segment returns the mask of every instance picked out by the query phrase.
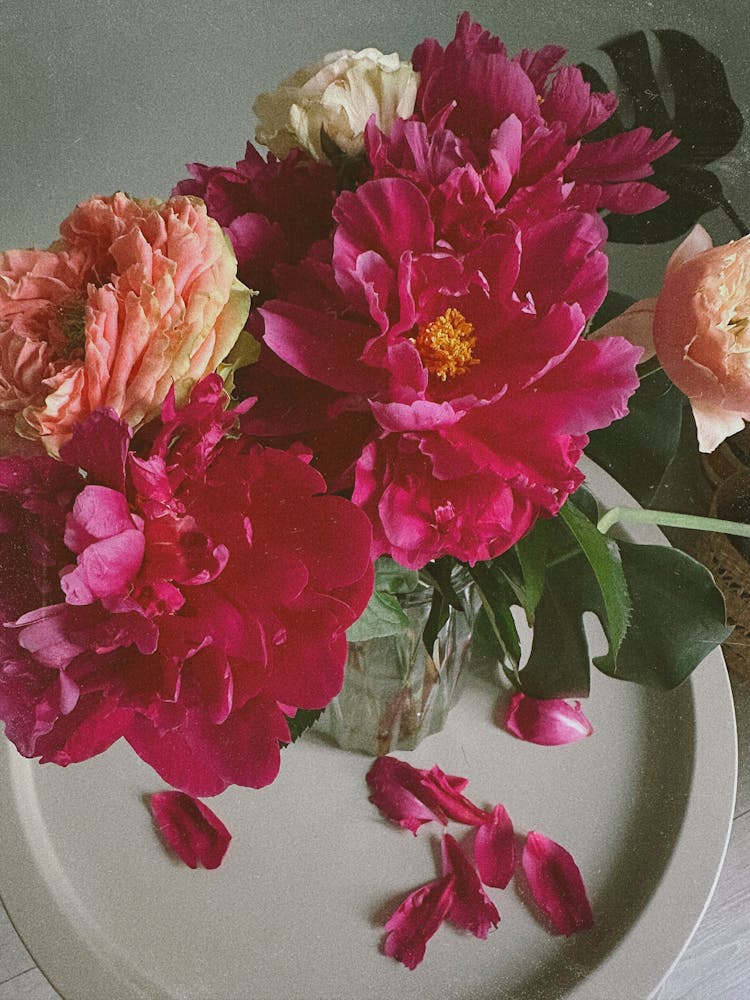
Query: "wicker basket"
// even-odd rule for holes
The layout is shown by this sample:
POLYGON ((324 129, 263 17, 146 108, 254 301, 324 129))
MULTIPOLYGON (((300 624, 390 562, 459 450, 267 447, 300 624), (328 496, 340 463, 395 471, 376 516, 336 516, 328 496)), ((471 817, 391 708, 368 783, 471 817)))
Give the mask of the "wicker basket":
MULTIPOLYGON (((696 555, 711 571, 725 597, 729 622, 735 627, 733 633, 723 645, 725 659, 730 670, 743 677, 750 678, 750 562, 725 534, 717 533, 708 533, 700 537, 696 555)), ((711 515, 738 520, 747 520, 747 516, 737 516, 738 509, 744 512, 750 502, 750 468, 743 465, 740 470, 721 482, 714 494, 711 506, 711 515)))

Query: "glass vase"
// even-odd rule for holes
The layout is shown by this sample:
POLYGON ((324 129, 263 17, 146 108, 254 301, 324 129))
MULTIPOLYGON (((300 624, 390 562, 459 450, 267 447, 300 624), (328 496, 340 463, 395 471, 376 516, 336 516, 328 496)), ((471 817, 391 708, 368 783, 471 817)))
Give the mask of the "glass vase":
POLYGON ((437 632, 431 651, 426 648, 423 637, 433 603, 433 588, 423 583, 412 593, 395 595, 408 622, 396 633, 349 643, 344 685, 340 693, 329 705, 315 727, 342 748, 380 756, 394 750, 414 749, 424 737, 443 729, 450 710, 458 699, 470 653, 472 631, 480 600, 468 575, 459 571, 452 581, 460 608, 448 606, 445 620, 437 632))

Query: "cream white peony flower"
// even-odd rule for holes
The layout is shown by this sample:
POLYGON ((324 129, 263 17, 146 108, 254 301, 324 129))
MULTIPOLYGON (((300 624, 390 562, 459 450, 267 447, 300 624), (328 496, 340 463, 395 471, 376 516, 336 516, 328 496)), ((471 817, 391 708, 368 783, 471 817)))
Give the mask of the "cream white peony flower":
POLYGON ((409 118, 414 108, 419 78, 410 63, 401 61, 397 53, 386 55, 371 47, 357 52, 346 50, 331 53, 318 63, 302 68, 287 79, 273 92, 260 94, 252 108, 260 120, 255 136, 256 140, 282 159, 293 147, 302 147, 317 160, 325 159, 321 144, 321 127, 338 147, 351 156, 363 150, 363 132, 369 118, 374 114, 379 127, 387 134, 396 118, 409 118))

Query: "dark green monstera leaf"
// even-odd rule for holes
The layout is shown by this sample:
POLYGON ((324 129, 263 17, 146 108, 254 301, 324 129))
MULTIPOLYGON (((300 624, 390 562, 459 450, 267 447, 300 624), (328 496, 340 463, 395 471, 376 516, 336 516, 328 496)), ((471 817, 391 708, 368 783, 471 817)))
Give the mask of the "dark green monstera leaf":
MULTIPOLYGON (((721 60, 688 34, 672 29, 654 31, 659 44, 674 110, 670 112, 652 60, 646 35, 641 31, 619 37, 602 47, 617 73, 620 93, 630 101, 634 118, 626 124, 617 114, 587 138, 600 139, 632 127, 647 126, 658 136, 670 130, 680 139, 679 145, 656 162, 651 182, 669 194, 669 200, 651 211, 638 215, 609 214, 606 219, 610 241, 629 243, 659 243, 684 235, 707 211, 722 207, 742 234, 749 231, 727 201, 718 177, 706 167, 734 149, 743 131, 743 116, 731 96, 721 60)), ((583 64, 580 71, 596 91, 609 89, 593 66, 583 64)))

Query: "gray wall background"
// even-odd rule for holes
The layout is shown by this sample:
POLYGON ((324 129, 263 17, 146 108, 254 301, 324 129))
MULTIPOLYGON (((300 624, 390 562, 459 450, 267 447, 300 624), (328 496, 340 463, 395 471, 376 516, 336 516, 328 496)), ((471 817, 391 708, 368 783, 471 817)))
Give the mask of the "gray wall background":
MULTIPOLYGON (((429 34, 447 43, 463 5, 459 2, 376 0, 295 3, 281 0, 166 0, 162 2, 93 0, 0 0, 0 248, 50 244, 60 221, 76 203, 94 194, 123 189, 136 196, 166 196, 174 183, 185 175, 184 163, 194 160, 215 164, 235 163, 254 131, 253 100, 299 66, 337 48, 373 46, 408 57, 416 43, 429 34)), ((504 39, 511 52, 552 42, 568 45, 573 60, 585 59, 604 69, 608 62, 596 56, 595 47, 622 32, 671 26, 688 32, 723 58, 733 94, 747 121, 750 117, 750 62, 747 57, 747 0, 540 0, 525 2, 473 0, 471 14, 504 39)), ((638 296, 656 292, 670 247, 613 249, 612 286, 638 296)), ((717 167, 727 195, 744 217, 750 216, 750 139, 746 133, 738 149, 717 167)), ((703 219, 717 243, 737 236, 722 216, 716 213, 703 219)))

